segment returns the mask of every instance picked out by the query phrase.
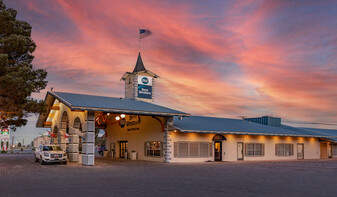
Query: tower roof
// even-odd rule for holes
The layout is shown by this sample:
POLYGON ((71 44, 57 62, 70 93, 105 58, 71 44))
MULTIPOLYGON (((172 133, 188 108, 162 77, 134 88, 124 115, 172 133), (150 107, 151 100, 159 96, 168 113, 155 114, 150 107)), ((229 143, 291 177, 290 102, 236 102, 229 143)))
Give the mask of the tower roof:
POLYGON ((133 73, 142 71, 146 71, 146 70, 143 63, 140 53, 138 55, 137 61, 135 67, 133 71, 133 73))

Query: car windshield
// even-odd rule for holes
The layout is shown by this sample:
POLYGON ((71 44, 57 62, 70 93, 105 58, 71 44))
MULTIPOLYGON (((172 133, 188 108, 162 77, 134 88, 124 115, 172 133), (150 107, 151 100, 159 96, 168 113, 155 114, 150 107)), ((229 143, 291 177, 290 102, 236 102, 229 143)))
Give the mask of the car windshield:
POLYGON ((43 151, 61 151, 61 148, 58 146, 43 146, 43 151))

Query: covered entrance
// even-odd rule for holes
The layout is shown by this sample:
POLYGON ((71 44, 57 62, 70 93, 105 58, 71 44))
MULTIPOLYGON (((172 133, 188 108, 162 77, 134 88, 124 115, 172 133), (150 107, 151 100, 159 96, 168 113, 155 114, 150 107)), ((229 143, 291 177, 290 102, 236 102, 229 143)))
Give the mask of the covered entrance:
POLYGON ((214 136, 212 140, 214 141, 214 161, 222 161, 222 141, 226 140, 226 138, 222 135, 220 135, 218 134, 214 136))

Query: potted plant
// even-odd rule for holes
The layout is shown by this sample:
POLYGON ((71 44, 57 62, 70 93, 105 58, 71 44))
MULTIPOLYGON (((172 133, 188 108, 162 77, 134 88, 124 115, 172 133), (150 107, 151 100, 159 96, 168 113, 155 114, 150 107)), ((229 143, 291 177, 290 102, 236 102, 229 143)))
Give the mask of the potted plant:
POLYGON ((131 153, 131 160, 136 160, 137 158, 137 152, 134 150, 132 150, 131 153))

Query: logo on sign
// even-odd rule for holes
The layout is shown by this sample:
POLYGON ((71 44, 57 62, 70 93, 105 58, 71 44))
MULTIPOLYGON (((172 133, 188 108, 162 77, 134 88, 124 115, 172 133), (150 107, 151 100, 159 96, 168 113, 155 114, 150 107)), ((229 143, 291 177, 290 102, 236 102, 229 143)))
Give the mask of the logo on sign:
POLYGON ((141 79, 141 80, 143 84, 148 84, 149 82, 148 78, 144 77, 141 79))

